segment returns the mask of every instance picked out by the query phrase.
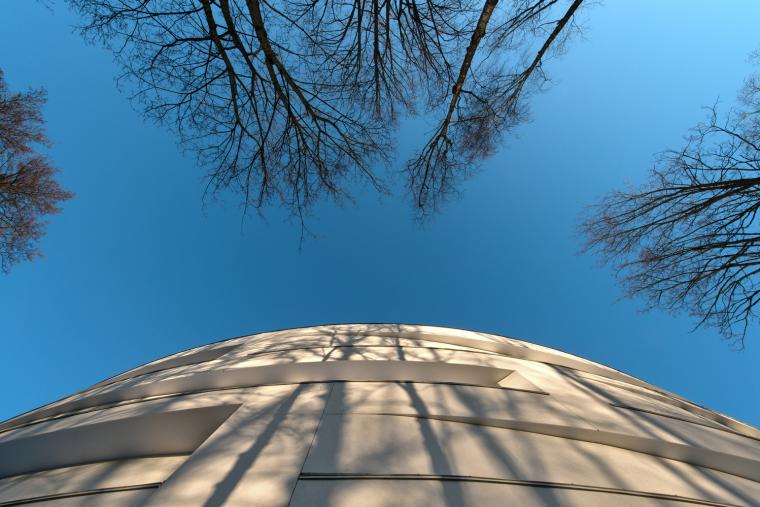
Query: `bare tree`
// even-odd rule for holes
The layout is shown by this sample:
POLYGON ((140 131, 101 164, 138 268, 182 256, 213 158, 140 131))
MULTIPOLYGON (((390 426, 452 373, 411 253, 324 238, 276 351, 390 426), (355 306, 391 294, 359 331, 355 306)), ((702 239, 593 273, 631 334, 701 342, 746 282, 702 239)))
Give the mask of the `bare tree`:
POLYGON ((686 311, 698 319, 698 325, 716 326, 725 338, 742 348, 749 322, 757 316, 756 306, 760 297, 760 224, 757 219, 760 202, 760 89, 758 77, 753 75, 747 80, 740 96, 743 107, 720 117, 715 107, 710 108, 707 120, 695 127, 682 150, 670 150, 660 156, 646 183, 641 186, 611 193, 605 197, 582 226, 587 238, 587 248, 600 253, 602 258, 615 266, 629 295, 645 297, 649 308, 660 307, 675 311, 686 311))
POLYGON ((45 92, 41 90, 13 93, 9 91, 0 69, 0 270, 7 273, 13 265, 25 260, 31 260, 41 255, 36 242, 44 235, 45 223, 41 217, 59 212, 58 206, 60 202, 73 196, 62 188, 54 178, 57 171, 51 166, 47 157, 36 150, 35 145, 49 145, 48 140, 43 130, 44 121, 40 112, 46 100, 45 92))
POLYGON ((478 162, 492 153, 504 134, 520 122, 525 115, 522 99, 526 85, 534 77, 544 78, 541 68, 542 61, 550 50, 561 50, 564 42, 575 30, 565 31, 583 1, 577 0, 572 1, 559 19, 550 22, 546 19, 557 2, 515 2, 507 17, 498 20, 498 24, 491 32, 489 54, 495 51, 510 51, 525 43, 525 31, 529 29, 540 34, 536 39, 543 42, 534 56, 522 59, 506 72, 503 59, 482 58, 476 65, 475 59, 497 4, 497 0, 486 0, 451 90, 445 115, 415 159, 408 162, 409 188, 415 197, 417 210, 423 215, 435 209, 440 199, 456 191, 458 182, 469 175, 478 162))
POLYGON ((385 175, 377 170, 390 162, 394 126, 401 115, 440 114, 444 118, 418 156, 407 164, 410 190, 416 206, 423 212, 434 208, 440 196, 450 193, 467 168, 492 152, 502 133, 518 121, 523 111, 521 99, 530 81, 544 79, 541 64, 576 28, 571 19, 583 0, 427 0, 68 0, 84 19, 82 31, 90 40, 100 40, 113 50, 124 69, 123 77, 135 84, 133 95, 148 116, 173 127, 184 145, 194 150, 208 171, 210 191, 231 188, 242 193, 244 206, 259 209, 270 204, 283 204, 301 218, 318 197, 347 198, 349 180, 360 180, 385 193, 387 186, 385 175))

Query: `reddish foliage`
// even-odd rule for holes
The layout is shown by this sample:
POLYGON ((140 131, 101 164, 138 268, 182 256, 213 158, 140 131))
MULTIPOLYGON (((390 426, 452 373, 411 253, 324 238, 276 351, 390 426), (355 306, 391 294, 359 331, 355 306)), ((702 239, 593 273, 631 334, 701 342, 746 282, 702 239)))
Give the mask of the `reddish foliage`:
POLYGON ((36 150, 39 146, 47 146, 49 142, 43 130, 44 121, 40 111, 47 98, 43 90, 35 90, 24 93, 13 93, 9 91, 0 70, 0 269, 6 273, 13 265, 25 260, 31 260, 41 255, 36 243, 44 233, 46 223, 41 217, 59 212, 58 206, 61 201, 71 198, 72 194, 64 190, 54 178, 57 171, 50 163, 47 157, 36 150))

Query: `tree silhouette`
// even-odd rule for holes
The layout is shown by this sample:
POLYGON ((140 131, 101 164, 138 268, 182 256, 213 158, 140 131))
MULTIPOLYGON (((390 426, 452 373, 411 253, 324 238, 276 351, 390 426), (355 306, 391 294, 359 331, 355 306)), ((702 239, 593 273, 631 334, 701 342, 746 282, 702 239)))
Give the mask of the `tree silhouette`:
POLYGON ((760 77, 752 76, 747 79, 740 95, 742 107, 720 117, 715 107, 710 108, 707 120, 695 127, 682 149, 661 154, 645 185, 607 194, 582 226, 587 238, 587 249, 600 253, 603 259, 616 267, 628 294, 643 296, 650 307, 661 307, 676 311, 686 311, 698 319, 698 325, 716 326, 724 337, 739 347, 743 346, 748 324, 757 316, 756 306, 760 297, 760 230, 757 215, 760 204, 760 77))
POLYGON ((208 172, 210 192, 230 188, 239 192, 247 209, 282 203, 300 218, 318 198, 349 199, 348 182, 359 179, 383 193, 387 190, 386 174, 377 170, 390 165, 395 125, 400 117, 419 114, 442 118, 426 145, 406 165, 410 197, 422 217, 434 208, 481 159, 493 152, 503 134, 525 116, 523 101, 531 82, 538 85, 545 79, 541 65, 547 57, 560 51, 567 37, 578 29, 573 20, 581 0, 296 0, 68 0, 84 19, 82 32, 88 39, 101 41, 117 55, 135 98, 147 116, 172 127, 186 147, 192 149, 208 172))
MULTIPOLYGON (((582 0, 573 1, 562 17, 557 21, 534 57, 509 73, 491 65, 472 71, 473 62, 498 0, 486 0, 453 86, 445 116, 416 158, 408 162, 409 188, 415 197, 417 209, 423 214, 435 209, 439 200, 456 191, 457 182, 479 161, 492 153, 505 132, 514 127, 524 116, 521 100, 526 83, 540 68, 544 56, 557 41, 581 4, 582 0), (464 88, 471 73, 470 86, 464 88)), ((534 20, 540 20, 549 2, 514 3, 514 12, 493 31, 495 39, 490 50, 514 47, 513 37, 534 20)))
POLYGON ((42 216, 59 212, 58 203, 73 196, 62 188, 54 178, 57 171, 51 166, 47 158, 35 150, 35 145, 49 145, 48 140, 43 130, 44 121, 41 115, 41 109, 46 99, 45 92, 41 90, 13 93, 9 91, 0 69, 0 269, 7 273, 13 265, 25 260, 31 260, 41 255, 36 243, 44 233, 45 223, 42 216))

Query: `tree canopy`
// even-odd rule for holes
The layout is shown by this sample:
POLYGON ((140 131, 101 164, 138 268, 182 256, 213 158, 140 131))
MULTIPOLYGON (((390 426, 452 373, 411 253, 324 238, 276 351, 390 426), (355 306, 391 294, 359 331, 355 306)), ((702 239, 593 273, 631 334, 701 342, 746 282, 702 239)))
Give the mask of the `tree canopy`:
POLYGON ((349 183, 359 179, 383 193, 389 188, 385 172, 377 168, 391 165, 395 128, 401 116, 420 114, 434 118, 435 125, 427 141, 404 166, 409 197, 421 217, 434 210, 442 198, 456 192, 457 184, 485 157, 492 153, 504 135, 525 116, 524 97, 544 80, 543 63, 551 55, 557 54, 577 27, 574 21, 581 0, 154 0, 68 0, 83 17, 82 33, 107 45, 121 63, 133 97, 147 116, 172 127, 183 145, 195 152, 208 173, 209 191, 232 188, 241 194, 244 206, 259 210, 269 204, 284 205, 300 218, 318 198, 350 199, 349 183))
POLYGON ((664 152, 658 159, 647 182, 642 185, 610 193, 595 207, 582 227, 587 239, 587 248, 598 253, 616 268, 629 295, 644 297, 650 308, 656 307, 687 312, 695 317, 699 325, 715 326, 733 344, 742 347, 749 323, 757 318, 757 305, 760 298, 760 222, 757 217, 760 206, 760 76, 753 75, 746 80, 739 97, 741 106, 721 115, 715 106, 710 108, 707 120, 693 128, 683 148, 664 152))
POLYGON ((49 142, 43 128, 44 122, 41 111, 47 97, 42 89, 25 92, 10 92, 0 69, 0 270, 8 272, 13 265, 25 260, 30 260, 41 255, 37 242, 44 235, 45 224, 43 216, 59 212, 59 202, 70 198, 72 194, 62 189, 55 179, 56 171, 46 156, 36 149, 40 146, 47 146, 49 142))

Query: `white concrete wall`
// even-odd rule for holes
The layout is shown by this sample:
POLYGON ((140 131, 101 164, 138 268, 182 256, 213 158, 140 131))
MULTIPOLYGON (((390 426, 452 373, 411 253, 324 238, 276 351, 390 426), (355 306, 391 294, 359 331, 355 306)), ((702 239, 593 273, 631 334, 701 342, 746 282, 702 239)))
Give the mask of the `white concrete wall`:
POLYGON ((541 505, 603 506, 681 505, 760 505, 760 430, 711 411, 613 369, 562 352, 518 340, 462 330, 408 325, 338 325, 280 331, 227 340, 160 359, 102 382, 86 390, 0 424, 0 505, 81 506, 85 505, 228 506, 541 505))

